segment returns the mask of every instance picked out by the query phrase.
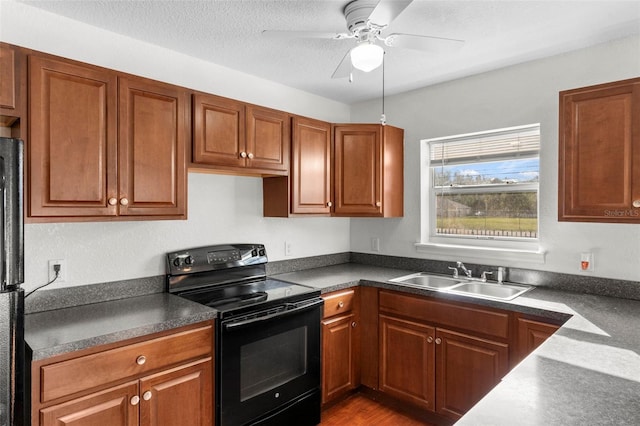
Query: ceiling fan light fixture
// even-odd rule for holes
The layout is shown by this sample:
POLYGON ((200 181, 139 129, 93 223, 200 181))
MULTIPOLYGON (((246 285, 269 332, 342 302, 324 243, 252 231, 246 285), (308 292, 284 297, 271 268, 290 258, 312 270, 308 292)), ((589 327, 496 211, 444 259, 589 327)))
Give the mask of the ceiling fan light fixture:
POLYGON ((384 50, 381 46, 368 42, 362 42, 352 49, 350 53, 352 65, 357 69, 365 72, 369 72, 379 67, 383 63, 384 50))

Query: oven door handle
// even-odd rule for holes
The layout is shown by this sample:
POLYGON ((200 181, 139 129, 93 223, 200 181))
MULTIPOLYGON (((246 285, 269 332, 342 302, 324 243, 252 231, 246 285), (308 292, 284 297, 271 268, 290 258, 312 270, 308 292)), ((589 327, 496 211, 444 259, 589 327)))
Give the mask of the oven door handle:
POLYGON ((272 319, 287 316, 294 314, 299 313, 303 311, 315 309, 315 308, 324 304, 324 299, 318 299, 311 303, 288 310, 262 316, 241 321, 223 324, 224 330, 230 331, 247 326, 261 322, 268 321, 272 319))

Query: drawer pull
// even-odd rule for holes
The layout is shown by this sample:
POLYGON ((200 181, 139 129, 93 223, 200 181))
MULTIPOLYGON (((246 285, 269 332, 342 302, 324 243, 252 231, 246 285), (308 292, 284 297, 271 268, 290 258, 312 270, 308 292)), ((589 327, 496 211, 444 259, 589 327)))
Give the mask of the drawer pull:
POLYGON ((115 198, 109 198, 108 203, 109 205, 113 206, 117 204, 118 202, 119 201, 115 198))
POLYGON ((640 199, 636 200, 634 200, 632 204, 634 206, 632 207, 639 208, 640 206, 640 199))
POLYGON ((136 362, 139 365, 144 365, 146 362, 146 357, 142 355, 141 355, 137 357, 136 362))
POLYGON ((138 395, 134 395, 136 396, 131 397, 130 401, 131 405, 135 406, 136 405, 140 402, 140 399, 138 395))
POLYGON ((428 336, 427 341, 427 343, 432 343, 434 339, 433 338, 432 336, 428 336))
POLYGON ((147 391, 143 393, 143 398, 145 401, 149 401, 152 397, 152 393, 151 391, 147 391))
POLYGON ((345 307, 344 306, 344 302, 343 301, 339 301, 338 303, 338 307, 341 308, 345 307))
POLYGON ((357 326, 357 322, 353 321, 351 324, 352 328, 355 328, 357 326))
POLYGON ((439 345, 439 344, 443 343, 442 342, 441 338, 436 338, 435 341, 435 343, 439 345))

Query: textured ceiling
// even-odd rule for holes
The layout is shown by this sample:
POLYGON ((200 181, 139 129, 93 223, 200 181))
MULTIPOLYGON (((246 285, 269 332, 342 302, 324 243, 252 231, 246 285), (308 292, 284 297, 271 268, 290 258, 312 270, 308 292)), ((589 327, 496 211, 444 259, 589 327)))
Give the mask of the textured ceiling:
MULTIPOLYGON (((351 103, 380 97, 382 88, 382 68, 366 73, 356 71, 352 84, 346 79, 332 79, 331 75, 348 50, 356 43, 352 40, 310 39, 306 38, 278 39, 263 37, 262 30, 281 30, 346 32, 343 10, 348 0, 305 1, 245 0, 181 1, 80 1, 58 0, 54 1, 25 1, 21 2, 98 27, 171 49, 221 65, 346 103, 351 103)), ((455 1, 414 0, 391 24, 385 33, 399 32, 466 40, 463 47, 455 52, 429 52, 388 47, 385 59, 385 91, 387 95, 560 53, 627 36, 640 33, 640 0, 566 1, 455 1)))

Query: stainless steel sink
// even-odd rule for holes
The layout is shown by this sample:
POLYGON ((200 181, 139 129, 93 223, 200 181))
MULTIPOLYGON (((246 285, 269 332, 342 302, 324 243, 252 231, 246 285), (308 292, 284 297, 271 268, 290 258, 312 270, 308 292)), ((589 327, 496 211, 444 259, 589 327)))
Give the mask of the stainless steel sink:
POLYGON ((408 275, 392 279, 389 281, 418 286, 436 290, 443 290, 451 288, 465 281, 462 279, 437 275, 422 272, 408 275))
POLYGON ((519 296, 532 288, 533 287, 510 284, 499 284, 480 282, 466 282, 449 289, 449 292, 483 298, 503 300, 511 300, 519 296))
POLYGON ((448 276, 420 272, 395 278, 388 281, 416 287, 421 287, 431 290, 479 298, 498 300, 511 300, 521 295, 532 288, 531 286, 501 283, 503 284, 468 280, 464 278, 455 278, 448 276))

